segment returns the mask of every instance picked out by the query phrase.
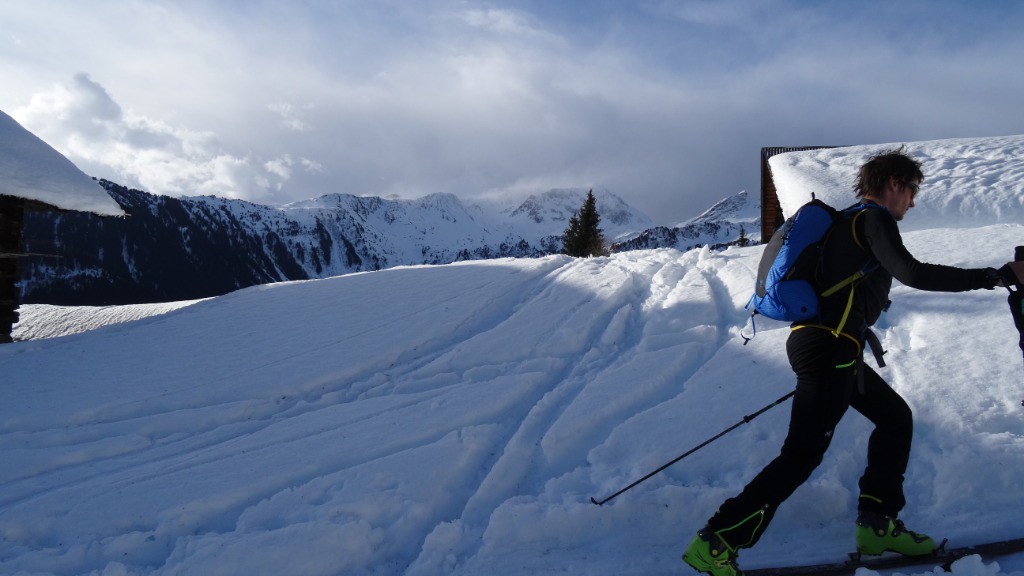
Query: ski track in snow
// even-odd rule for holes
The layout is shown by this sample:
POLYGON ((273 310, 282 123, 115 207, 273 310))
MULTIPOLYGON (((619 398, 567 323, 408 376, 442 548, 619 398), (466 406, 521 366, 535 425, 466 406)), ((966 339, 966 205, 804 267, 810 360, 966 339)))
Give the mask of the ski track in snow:
MULTIPOLYGON (((529 412, 508 440, 495 450, 503 455, 490 467, 490 471, 467 502, 459 519, 463 526, 462 543, 457 545, 461 555, 473 556, 479 548, 483 530, 492 512, 504 502, 519 496, 538 496, 523 492, 522 486, 532 486, 546 478, 558 478, 587 463, 578 456, 586 454, 587 446, 581 443, 604 437, 623 416, 665 400, 666 394, 640 399, 611 411, 590 402, 578 409, 584 391, 600 384, 600 374, 636 357, 635 349, 643 341, 634 336, 641 325, 640 315, 657 307, 677 285, 683 274, 682 268, 674 263, 631 262, 624 259, 616 261, 615 278, 603 287, 610 291, 570 307, 566 316, 586 316, 588 324, 596 329, 579 337, 580 350, 586 350, 577 361, 563 366, 560 372, 551 374, 541 397, 528 402, 529 412), (581 419, 561 417, 572 410, 597 410, 592 426, 581 425, 581 419), (589 311, 596 303, 599 308, 596 314, 589 311), (638 273, 630 269, 638 265, 642 268, 638 273), (653 276, 653 285, 646 280, 653 276)), ((590 268, 608 273, 606 264, 600 260, 581 262, 561 272, 571 284, 573 275, 594 273, 590 268)), ((451 567, 432 565, 427 558, 409 573, 433 573, 451 567)), ((551 341, 563 339, 562 322, 552 322, 551 341)), ((560 279, 555 279, 548 291, 559 291, 560 279)))
MULTIPOLYGON (((145 486, 163 486, 172 478, 209 477, 259 458, 259 454, 318 454, 313 460, 276 461, 274 473, 262 473, 245 489, 192 499, 169 519, 150 503, 153 514, 98 537, 105 542, 120 533, 145 534, 152 564, 174 572, 175 542, 191 533, 199 540, 229 537, 262 504, 292 493, 321 492, 334 476, 351 473, 371 464, 454 441, 473 445, 463 462, 480 470, 478 484, 435 501, 413 538, 385 557, 381 573, 406 565, 410 574, 452 569, 424 544, 454 522, 461 525, 460 555, 472 557, 480 547, 492 511, 518 497, 537 498, 534 487, 587 466, 586 453, 622 420, 671 398, 726 339, 720 307, 734 314, 732 304, 704 306, 723 297, 724 286, 712 287, 715 276, 694 265, 708 255, 667 252, 588 261, 554 257, 515 272, 525 280, 504 290, 485 290, 488 280, 468 282, 464 290, 377 323, 298 350, 284 345, 254 365, 242 366, 229 357, 211 374, 191 370, 192 377, 175 376, 160 394, 107 401, 45 422, 28 422, 9 412, 0 422, 6 454, 52 452, 56 458, 26 458, 27 466, 7 468, 0 504, 6 510, 50 508, 68 491, 93 495, 98 502, 123 489, 144 500, 145 486), (474 291, 488 295, 442 335, 393 352, 387 371, 376 361, 258 389, 247 398, 226 397, 221 403, 189 399, 226 382, 322 357, 356 340, 365 339, 463 301, 474 291), (393 421, 403 413, 456 402, 466 386, 488 381, 487 373, 507 386, 490 413, 465 414, 465 418, 391 440, 382 437, 377 450, 360 450, 356 457, 321 453, 315 446, 341 445, 347 439, 362 447, 374 442, 358 436, 378 433, 381 420, 393 421), (684 292, 695 303, 685 313, 701 311, 703 324, 689 330, 690 351, 671 373, 636 394, 622 394, 622 377, 632 381, 644 354, 681 345, 672 305, 685 304, 684 292), (519 333, 524 338, 508 350, 484 350, 496 342, 514 342, 519 333), (306 425, 329 420, 340 423, 330 427, 306 425), (599 416, 588 420, 580 415, 590 411, 599 416), (594 275, 602 276, 592 294, 594 275), (491 355, 494 365, 479 361, 491 355)), ((132 330, 173 324, 173 316, 159 316, 94 332, 105 336, 98 345, 84 344, 81 356, 112 353, 98 350, 131 335, 132 330)), ((43 550, 64 548, 46 535, 75 532, 42 519, 33 527, 24 525, 10 534, 43 550)), ((111 551, 79 550, 44 564, 56 573, 74 573, 73 565, 102 569, 111 551)), ((257 297, 263 286, 196 305, 192 313, 213 315, 236 299, 257 297)), ((93 514, 88 500, 61 507, 66 518, 93 514)), ((41 340, 18 352, 60 350, 62 342, 41 340)), ((65 338, 64 343, 88 342, 89 334, 65 338)), ((130 371, 134 363, 111 373, 130 371)))
MULTIPOLYGON (((602 508, 588 502, 618 489, 792 388, 782 348, 787 329, 762 320, 754 345, 743 347, 737 337, 760 251, 755 248, 721 252, 658 250, 579 260, 565 257, 418 267, 253 288, 153 316, 56 339, 29 341, 1 348, 0 427, 0 574, 235 574, 239 573, 364 574, 685 574, 677 555, 704 519, 779 450, 789 408, 778 408, 602 508), (762 380, 737 395, 736 381, 762 380)), ((1017 413, 990 400, 1018 393, 1007 383, 1001 393, 960 402, 915 405, 923 435, 908 482, 926 519, 940 521, 924 504, 931 498, 951 503, 947 511, 970 521, 970 504, 957 497, 970 482, 970 466, 1010 486, 1023 431, 1017 413), (947 457, 962 463, 963 474, 937 473, 930 462, 947 457), (979 417, 941 435, 930 430, 955 425, 958 409, 979 417), (1004 461, 977 463, 981 454, 1000 454, 1004 461)), ((760 546, 744 555, 745 567, 784 563, 798 544, 812 562, 846 553, 845 523, 866 442, 866 425, 850 417, 818 473, 780 511, 760 546), (793 538, 820 533, 824 543, 811 549, 793 538)), ((883 335, 895 366, 886 377, 913 401, 945 370, 930 335, 955 333, 957 320, 935 315, 956 305, 985 318, 992 295, 956 303, 896 287, 901 301, 883 335)), ((996 350, 1009 333, 968 326, 964 329, 996 350)), ((974 233, 1007 244, 1020 228, 1003 226, 974 233)), ((923 232, 911 248, 927 256, 939 240, 923 232)), ((992 526, 1001 535, 1015 519, 1008 512, 991 514, 992 526)), ((971 373, 993 372, 990 366, 963 359, 971 373)), ((1002 504, 1012 510, 1020 493, 1007 489, 1002 504)))

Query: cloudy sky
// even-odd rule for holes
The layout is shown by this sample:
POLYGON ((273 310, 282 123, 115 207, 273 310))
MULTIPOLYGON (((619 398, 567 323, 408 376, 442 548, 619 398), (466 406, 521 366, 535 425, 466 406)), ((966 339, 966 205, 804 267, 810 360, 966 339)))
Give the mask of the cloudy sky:
POLYGON ((776 0, 531 0, 496 2, 465 0, 0 0, 0 108, 65 154, 88 173, 156 193, 178 195, 210 194, 276 204, 332 193, 412 197, 448 191, 468 200, 478 196, 513 196, 560 187, 606 187, 663 225, 695 216, 716 200, 743 190, 759 192, 759 151, 762 146, 879 143, 1024 133, 1024 2, 1009 0, 798 1, 776 0))

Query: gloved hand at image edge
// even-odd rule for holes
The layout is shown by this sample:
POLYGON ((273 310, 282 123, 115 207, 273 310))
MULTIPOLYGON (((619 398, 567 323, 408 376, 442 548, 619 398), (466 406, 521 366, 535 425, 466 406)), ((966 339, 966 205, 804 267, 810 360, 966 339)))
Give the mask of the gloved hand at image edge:
POLYGON ((1018 288, 1024 288, 1024 261, 1009 262, 1000 268, 999 267, 998 273, 1000 277, 1000 282, 998 285, 1004 287, 1015 286, 1018 288))

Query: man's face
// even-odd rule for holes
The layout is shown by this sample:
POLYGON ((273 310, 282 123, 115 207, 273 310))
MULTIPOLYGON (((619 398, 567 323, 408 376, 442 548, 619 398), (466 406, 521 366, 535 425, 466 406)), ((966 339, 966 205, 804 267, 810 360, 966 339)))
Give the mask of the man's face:
POLYGON ((914 207, 914 200, 920 185, 920 181, 903 181, 895 179, 890 179, 889 184, 883 197, 879 199, 879 204, 887 208, 897 221, 901 221, 909 209, 914 207))

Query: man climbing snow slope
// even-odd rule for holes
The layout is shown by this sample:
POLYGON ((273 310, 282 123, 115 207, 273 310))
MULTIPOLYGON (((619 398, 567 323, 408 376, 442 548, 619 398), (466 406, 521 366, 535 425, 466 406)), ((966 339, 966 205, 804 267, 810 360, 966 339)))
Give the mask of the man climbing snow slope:
POLYGON ((835 224, 820 254, 819 286, 831 286, 859 270, 872 259, 878 265, 870 275, 821 300, 818 318, 794 323, 785 348, 797 380, 788 433, 779 455, 748 483, 739 495, 725 501, 690 543, 682 559, 699 572, 717 576, 742 575, 736 561, 739 549, 752 547, 767 528, 778 507, 806 480, 821 462, 839 422, 850 406, 875 425, 869 440, 867 466, 859 482, 860 491, 855 532, 857 549, 864 554, 875 555, 890 551, 906 555, 926 555, 936 550, 933 538, 908 530, 898 516, 905 504, 903 483, 911 446, 913 424, 911 408, 862 358, 869 330, 886 307, 893 278, 920 290, 954 292, 992 288, 1003 284, 997 269, 966 269, 918 262, 904 246, 897 224, 912 207, 923 178, 921 163, 900 150, 882 152, 870 158, 860 169, 853 188, 864 209, 849 212, 835 224))

